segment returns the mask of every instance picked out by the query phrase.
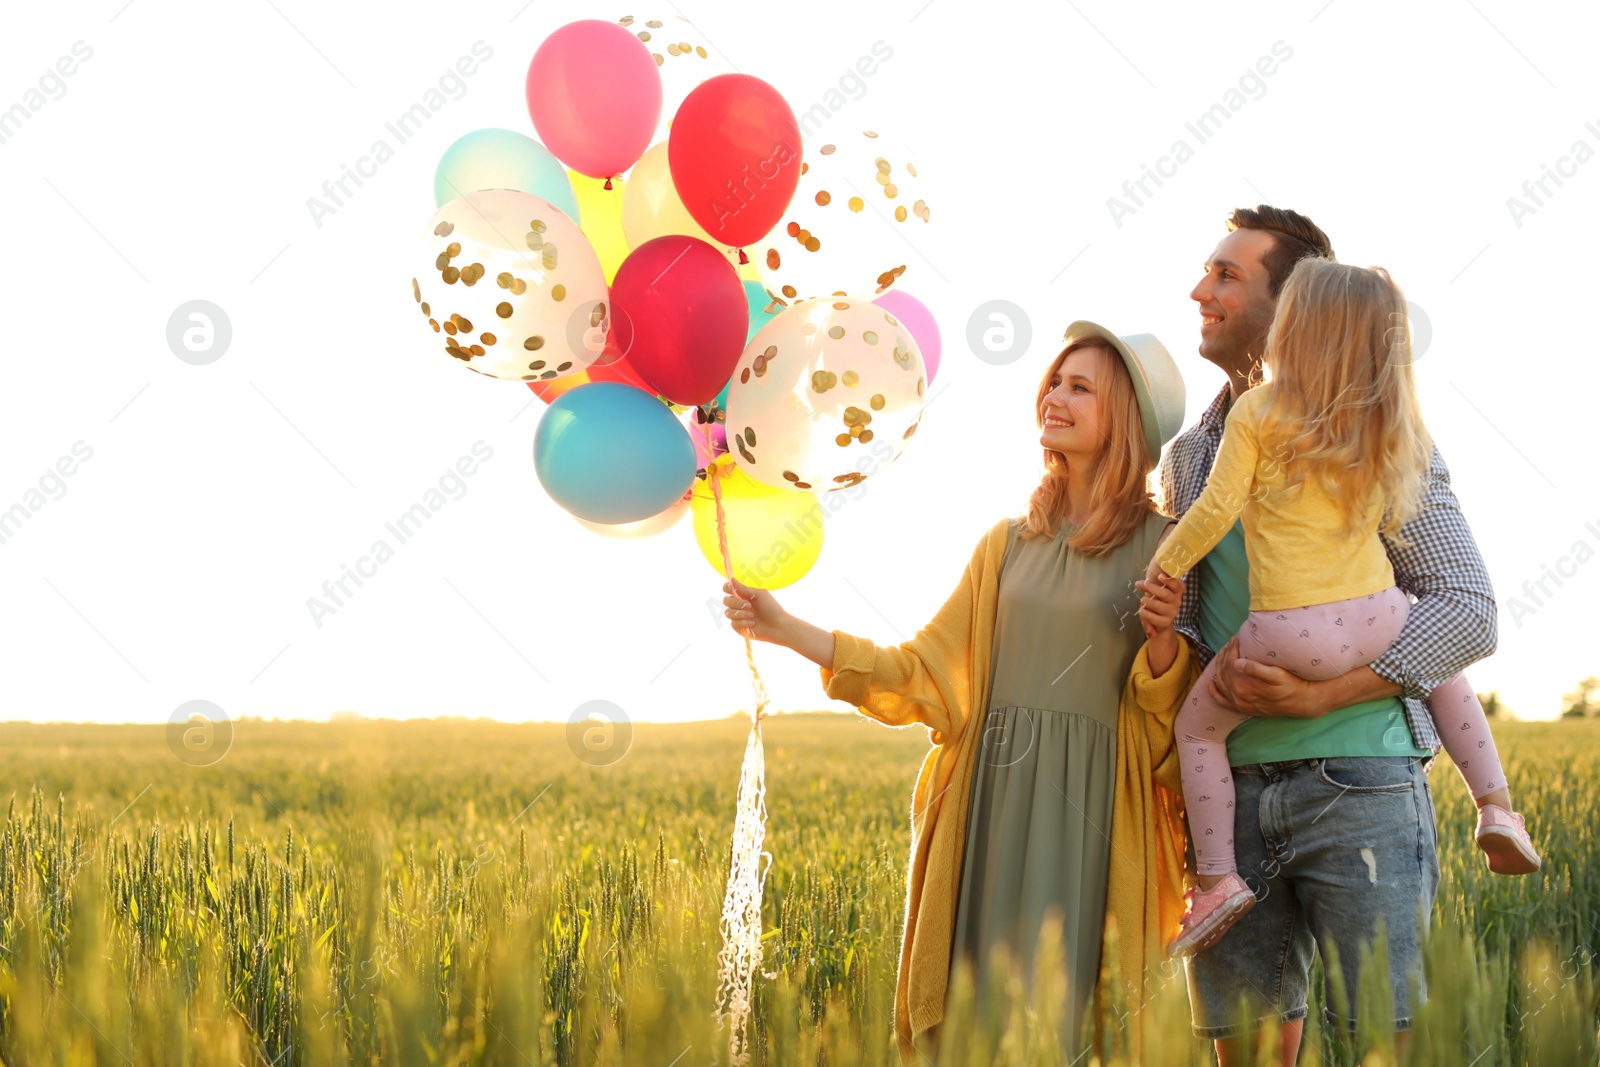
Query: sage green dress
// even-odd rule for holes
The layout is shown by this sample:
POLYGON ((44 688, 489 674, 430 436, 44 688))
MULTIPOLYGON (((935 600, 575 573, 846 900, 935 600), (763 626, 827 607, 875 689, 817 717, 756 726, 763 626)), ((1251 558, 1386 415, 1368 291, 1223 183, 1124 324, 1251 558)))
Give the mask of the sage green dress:
POLYGON ((1137 614, 1140 594, 1131 583, 1142 578, 1170 519, 1153 511, 1132 537, 1105 557, 1089 557, 1071 549, 1066 541, 1075 528, 1065 524, 1053 539, 1023 539, 1013 521, 1001 570, 987 712, 974 766, 953 945, 952 969, 964 954, 972 963, 981 998, 985 981, 1001 981, 990 952, 1001 946, 1022 969, 1030 992, 1039 930, 1048 913, 1060 915, 1068 995, 1060 1046, 1074 1056, 1085 1047, 1081 1031, 1099 969, 1106 904, 1119 700, 1144 636, 1137 614))

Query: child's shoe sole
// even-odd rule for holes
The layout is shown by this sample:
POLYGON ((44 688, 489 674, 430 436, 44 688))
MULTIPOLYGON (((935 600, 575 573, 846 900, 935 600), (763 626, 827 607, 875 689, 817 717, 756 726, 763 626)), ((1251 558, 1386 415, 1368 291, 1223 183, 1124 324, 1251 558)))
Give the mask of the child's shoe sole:
POLYGON ((1205 950, 1221 940, 1236 921, 1252 908, 1256 902, 1256 896, 1250 891, 1242 891, 1226 901, 1201 924, 1194 929, 1181 933, 1168 947, 1168 955, 1176 957, 1190 956, 1205 950))
POLYGON ((1476 836, 1477 844, 1484 853, 1491 872, 1503 875, 1518 875, 1534 873, 1541 868, 1541 859, 1525 838, 1510 828, 1494 826, 1482 829, 1476 836))

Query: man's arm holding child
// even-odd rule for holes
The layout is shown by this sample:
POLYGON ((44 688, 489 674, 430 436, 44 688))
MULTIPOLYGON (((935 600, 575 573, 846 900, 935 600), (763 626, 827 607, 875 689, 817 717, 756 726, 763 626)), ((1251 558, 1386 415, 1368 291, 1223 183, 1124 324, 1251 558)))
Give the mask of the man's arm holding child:
POLYGON ((1403 527, 1398 538, 1383 539, 1396 575, 1396 585, 1419 599, 1393 645, 1372 663, 1332 679, 1311 683, 1277 667, 1240 658, 1236 637, 1219 654, 1210 694, 1225 706, 1246 714, 1286 717, 1315 717, 1355 703, 1398 695, 1424 701, 1430 691, 1472 663, 1492 653, 1497 645, 1497 616, 1492 586, 1474 539, 1449 482, 1448 469, 1435 446, 1420 513, 1403 527))

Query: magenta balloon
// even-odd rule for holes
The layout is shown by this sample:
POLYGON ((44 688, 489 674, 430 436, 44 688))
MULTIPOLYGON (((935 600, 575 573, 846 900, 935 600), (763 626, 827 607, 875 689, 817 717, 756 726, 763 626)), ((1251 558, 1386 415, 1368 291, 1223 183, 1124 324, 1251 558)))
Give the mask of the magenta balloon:
POLYGON ((916 341, 925 365, 927 382, 931 385, 939 366, 941 350, 941 338, 937 324, 930 310, 913 296, 897 288, 887 291, 874 299, 873 303, 883 308, 902 322, 916 341))
POLYGON ((660 120, 663 93, 661 79, 649 49, 633 33, 618 24, 601 20, 581 20, 559 27, 539 46, 529 65, 526 81, 526 97, 530 116, 544 146, 571 169, 595 178, 613 178, 629 167, 646 151, 660 120))
POLYGON ((699 239, 683 235, 665 235, 641 244, 622 262, 611 284, 613 339, 634 372, 662 396, 676 404, 699 405, 713 400, 732 374, 744 350, 749 314, 746 293, 736 271, 720 250, 699 239))

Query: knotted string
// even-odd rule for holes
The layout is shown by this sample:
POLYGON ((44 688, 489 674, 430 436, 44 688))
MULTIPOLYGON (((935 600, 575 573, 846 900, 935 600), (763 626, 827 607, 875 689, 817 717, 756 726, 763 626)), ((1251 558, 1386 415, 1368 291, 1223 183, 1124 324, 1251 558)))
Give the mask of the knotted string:
MULTIPOLYGON (((719 545, 726 576, 732 580, 734 573, 727 537, 726 522, 717 467, 713 453, 713 442, 709 421, 701 426, 706 440, 706 454, 711 457, 706 470, 707 479, 711 484, 714 501, 719 545)), ((756 697, 756 705, 752 716, 753 724, 757 725, 766 712, 769 701, 762 678, 754 660, 752 639, 747 631, 740 631, 743 638, 747 661, 751 674, 756 697)))
MULTIPOLYGON (((754 975, 761 965, 761 904, 766 873, 773 858, 763 850, 765 826, 764 752, 760 725, 769 702, 763 681, 754 660, 752 639, 748 631, 742 631, 747 662, 751 673, 756 699, 739 781, 729 872, 720 922, 723 944, 719 955, 717 1009, 719 1025, 725 1021, 729 1029, 730 1063, 742 1067, 749 1061, 747 1032, 754 975), (760 864, 763 855, 767 860, 766 869, 760 864)), ((711 484, 720 552, 726 577, 733 581, 734 571, 728 542, 718 466, 715 462, 710 417, 702 408, 700 425, 705 438, 707 462, 706 477, 711 484)))

